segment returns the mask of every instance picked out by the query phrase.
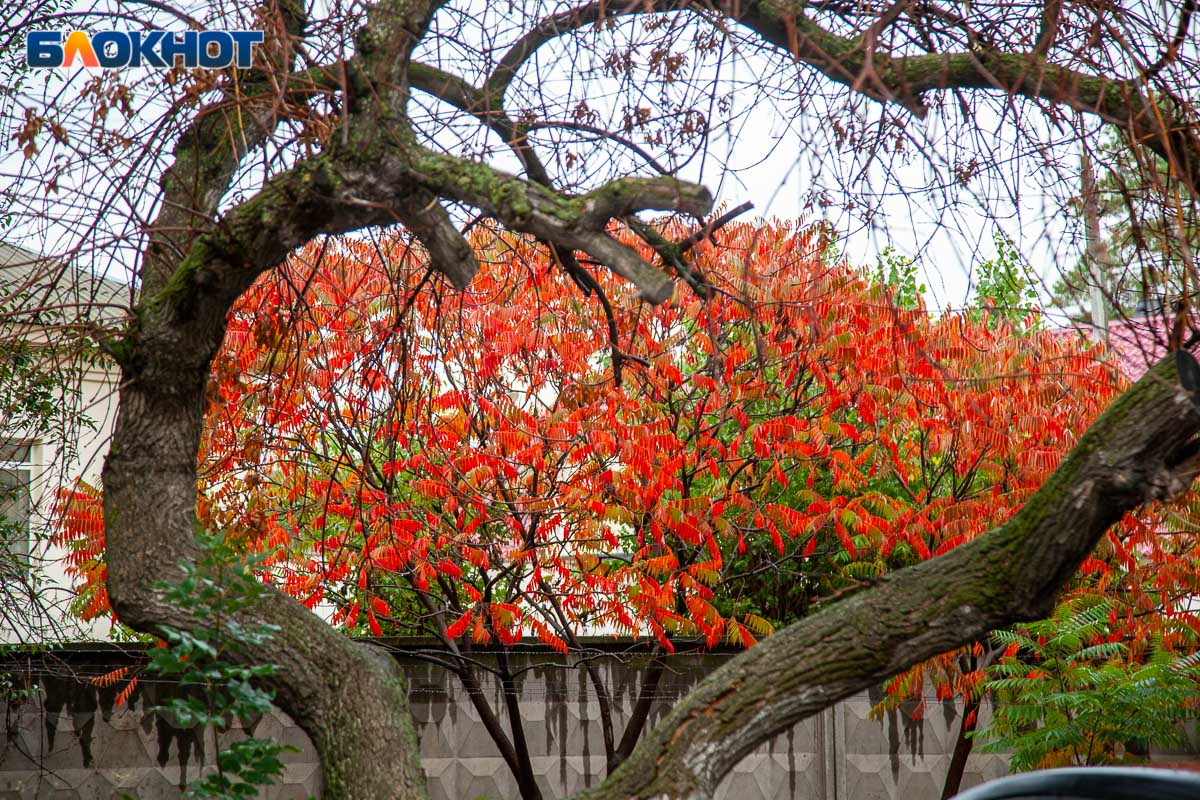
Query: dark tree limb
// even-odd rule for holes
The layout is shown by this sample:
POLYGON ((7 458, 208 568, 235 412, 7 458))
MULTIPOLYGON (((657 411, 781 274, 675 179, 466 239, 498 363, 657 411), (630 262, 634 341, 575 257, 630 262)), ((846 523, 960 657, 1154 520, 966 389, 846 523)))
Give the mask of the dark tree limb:
POLYGON ((978 715, 982 702, 979 696, 972 694, 966 698, 963 705, 959 727, 943 787, 941 800, 949 800, 959 793, 967 762, 973 749, 974 740, 970 735, 976 730, 978 715))
POLYGON ((451 219, 438 197, 427 191, 416 191, 400 212, 400 216, 407 226, 425 245, 429 253, 431 267, 448 277, 456 289, 465 289, 479 269, 479 263, 474 251, 451 219))
POLYGON ((1200 429, 1200 413, 1191 394, 1179 386, 1172 358, 1167 358, 1121 396, 1088 431, 1056 471, 1008 523, 940 557, 887 576, 871 589, 860 591, 775 634, 721 666, 680 702, 604 785, 577 795, 580 800, 651 798, 707 800, 730 769, 758 745, 835 702, 929 658, 967 644, 1000 627, 1045 616, 1052 610, 1059 592, 1105 531, 1126 513, 1149 501, 1173 496, 1190 485, 1198 470, 1195 461, 1181 458, 1200 429))
POLYGON ((631 756, 643 733, 651 711, 657 698, 657 694, 666 666, 664 657, 661 652, 656 652, 647 670, 643 674, 643 682, 621 739, 612 755, 608 759, 608 772, 612 772, 631 756))
POLYGON ((716 231, 728 224, 737 217, 753 209, 754 206, 752 202, 747 201, 707 222, 684 239, 676 244, 681 255, 686 253, 705 239, 710 239, 716 231))
POLYGON ((1158 59, 1146 69, 1144 76, 1147 81, 1154 78, 1157 74, 1177 57, 1179 48, 1185 43, 1197 5, 1196 0, 1184 0, 1181 9, 1175 32, 1171 39, 1162 50, 1158 59))
POLYGON ((552 183, 547 170, 527 140, 526 131, 509 117, 498 100, 493 99, 489 94, 472 86, 463 79, 431 66, 414 62, 408 71, 411 87, 427 93, 474 117, 501 137, 521 162, 529 180, 550 188, 552 183))

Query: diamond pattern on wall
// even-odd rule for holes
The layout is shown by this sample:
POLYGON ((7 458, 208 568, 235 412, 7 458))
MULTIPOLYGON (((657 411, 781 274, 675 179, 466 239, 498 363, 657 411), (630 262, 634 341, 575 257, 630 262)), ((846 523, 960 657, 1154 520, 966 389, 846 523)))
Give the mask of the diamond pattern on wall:
MULTIPOLYGON (((136 691, 127 706, 113 707, 114 692, 71 681, 59 672, 35 677, 45 694, 19 709, 7 734, 0 726, 0 800, 34 798, 111 799, 126 793, 142 800, 180 797, 180 787, 213 761, 219 745, 245 733, 238 725, 218 737, 175 726, 146 710, 162 702, 163 685, 149 683, 136 691)), ((746 757, 717 788, 716 800, 937 800, 960 722, 958 707, 928 698, 925 713, 915 720, 907 707, 885 714, 881 722, 867 717, 880 696, 863 692, 777 736, 746 757)), ((551 653, 513 653, 509 660, 522 672, 518 702, 535 772, 546 798, 564 797, 604 777, 605 759, 599 707, 584 670, 555 664, 551 653)), ((516 799, 516 784, 481 722, 479 712, 451 674, 426 661, 400 657, 409 678, 413 711, 432 800, 516 799)), ((282 782, 264 795, 273 800, 301 800, 319 794, 320 770, 308 738, 280 711, 245 723, 253 733, 299 747, 301 752, 281 755, 287 769, 282 782)), ((674 657, 657 688, 651 724, 728 654, 693 654, 674 657)), ((618 738, 642 688, 644 662, 613 659, 595 663, 611 693, 618 738)), ((1002 755, 976 754, 969 760, 963 788, 1006 773, 1006 761, 1002 755)), ((489 674, 480 674, 484 696, 507 731, 509 723, 499 685, 489 674)), ((121 655, 113 650, 104 654, 108 670, 121 655)))

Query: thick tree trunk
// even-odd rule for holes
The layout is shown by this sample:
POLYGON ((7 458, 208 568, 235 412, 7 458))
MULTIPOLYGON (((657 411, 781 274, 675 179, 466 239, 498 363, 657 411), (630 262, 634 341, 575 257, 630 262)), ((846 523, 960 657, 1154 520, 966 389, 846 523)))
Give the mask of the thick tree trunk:
MULTIPOLYGON (((144 358, 134 357, 125 370, 118 418, 104 472, 108 591, 120 620, 138 629, 152 631, 164 624, 189 629, 194 623, 163 600, 157 585, 180 577, 177 564, 195 559, 196 458, 201 426, 203 387, 209 370, 205 342, 180 334, 170 338, 147 332, 142 337, 144 358)), ((327 625, 298 602, 275 590, 248 612, 257 621, 280 626, 271 642, 243 653, 248 662, 278 664, 281 668, 274 684, 278 703, 310 736, 320 756, 325 798, 418 798, 426 796, 414 727, 409 713, 406 683, 394 659, 384 652, 353 642, 327 625)), ((184 330, 204 338, 206 326, 190 325, 184 330)))
POLYGON ((542 795, 536 779, 530 756, 519 703, 520 691, 511 671, 506 653, 502 649, 498 654, 501 689, 509 722, 510 730, 518 767, 514 774, 523 800, 542 800, 542 795))

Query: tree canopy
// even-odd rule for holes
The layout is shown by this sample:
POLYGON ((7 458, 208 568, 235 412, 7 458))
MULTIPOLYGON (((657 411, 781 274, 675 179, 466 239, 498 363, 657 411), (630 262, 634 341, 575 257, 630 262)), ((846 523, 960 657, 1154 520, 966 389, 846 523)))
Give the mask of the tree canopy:
MULTIPOLYGON (((470 234, 483 269, 467 291, 447 293, 428 284, 428 265, 407 239, 310 244, 240 297, 212 372, 200 459, 200 522, 272 564, 265 574, 310 608, 322 607, 352 633, 431 636, 447 649, 436 660, 456 673, 529 798, 539 796, 517 725, 505 724, 478 684, 476 646, 511 645, 531 636, 589 666, 585 636, 601 631, 653 637, 667 654, 678 639, 747 646, 831 599, 905 566, 941 554, 1008 519, 1115 394, 1119 379, 1100 348, 1077 336, 1047 331, 1032 311, 1015 309, 1010 269, 984 264, 980 292, 997 294, 980 308, 932 317, 916 295, 904 310, 897 301, 905 287, 872 282, 832 257, 822 230, 738 224, 696 248, 689 266, 713 288, 710 300, 682 297, 648 309, 611 277, 602 282, 610 306, 586 302, 533 241, 485 228, 470 234), (609 318, 623 337, 610 342, 609 318)), ((101 496, 86 485, 70 492, 59 539, 70 548, 84 616, 106 614, 101 496)), ((1161 589, 1177 597, 1192 585, 1181 579, 1193 539, 1157 549, 1153 567, 1127 555, 1155 538, 1152 523, 1112 542, 1134 567, 1157 572, 1161 589)), ((587 670, 600 706, 610 770, 630 755, 645 719, 615 730, 610 691, 595 670, 587 670)), ((502 658, 495 676, 514 681, 502 658)))

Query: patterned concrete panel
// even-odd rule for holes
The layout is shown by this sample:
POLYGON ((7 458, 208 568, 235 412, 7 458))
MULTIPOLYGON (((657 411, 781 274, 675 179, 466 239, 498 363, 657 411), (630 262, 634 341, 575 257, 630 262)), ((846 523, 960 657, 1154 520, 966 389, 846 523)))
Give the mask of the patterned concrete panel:
MULTIPOLYGON (((891 800, 898 798, 938 800, 962 722, 961 711, 957 703, 926 697, 924 703, 915 700, 904 703, 897 709, 885 712, 880 720, 870 719, 870 712, 883 698, 882 692, 874 691, 853 696, 832 709, 840 762, 838 796, 866 800, 891 800)), ((1008 762, 1001 756, 973 753, 964 772, 963 788, 1006 773, 1008 762)), ((986 724, 989 712, 986 706, 980 713, 980 722, 986 724)))
MULTIPOLYGON (((60 669, 37 677, 41 697, 17 710, 0 736, 0 799, 33 798, 179 798, 182 786, 211 766, 219 748, 247 732, 299 747, 300 753, 284 753, 285 776, 265 797, 280 800, 298 800, 319 795, 319 770, 311 743, 285 714, 275 712, 216 735, 178 726, 148 710, 164 701, 170 686, 148 682, 136 690, 126 705, 114 705, 119 686, 100 690, 60 669)), ((958 707, 928 699, 925 713, 915 720, 909 707, 872 721, 867 715, 880 696, 861 694, 795 726, 749 754, 718 787, 716 800, 937 800, 960 720, 958 707)), ((555 653, 535 651, 510 654, 511 667, 519 672, 515 697, 537 780, 547 798, 564 797, 600 780, 605 774, 605 749, 599 702, 584 668, 558 663, 555 653)), ((419 657, 397 656, 409 677, 412 708, 433 800, 509 799, 517 797, 515 781, 483 725, 480 712, 452 673, 419 657)), ((645 658, 613 657, 592 662, 612 698, 614 735, 620 737, 645 683, 645 658)), ((729 656, 725 654, 692 654, 673 657, 655 691, 651 725, 698 681, 729 656)), ((507 731, 510 723, 502 687, 490 672, 477 670, 482 699, 507 731)), ((964 785, 1005 773, 1005 759, 995 755, 972 755, 964 785)), ((105 650, 102 666, 74 665, 77 675, 101 674, 129 656, 105 650)))
POLYGON ((743 759, 720 784, 715 794, 715 800, 757 800, 771 798, 782 800, 805 800, 824 797, 825 783, 816 754, 810 753, 799 754, 778 752, 771 754, 756 752, 743 759))
MULTIPOLYGON (((164 700, 160 688, 150 684, 134 692, 126 706, 114 706, 115 694, 43 676, 41 698, 8 718, 5 732, 0 738, 0 792, 24 798, 139 798, 178 798, 184 786, 212 767, 219 741, 213 733, 179 726, 148 710, 164 700)), ((282 743, 300 744, 308 753, 283 755, 287 766, 283 781, 265 797, 299 799, 315 796, 319 781, 313 751, 305 735, 283 714, 276 712, 257 721, 255 733, 264 730, 282 743)), ((246 733, 237 726, 220 736, 221 745, 246 733)))

